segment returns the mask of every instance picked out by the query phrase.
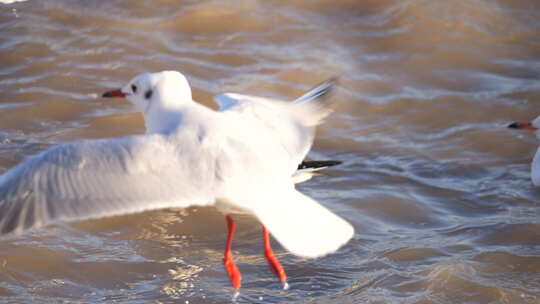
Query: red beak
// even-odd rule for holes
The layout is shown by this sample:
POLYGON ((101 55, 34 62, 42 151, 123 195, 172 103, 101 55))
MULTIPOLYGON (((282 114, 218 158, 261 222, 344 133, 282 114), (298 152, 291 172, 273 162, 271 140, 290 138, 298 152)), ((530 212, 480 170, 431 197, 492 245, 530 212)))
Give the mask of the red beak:
POLYGON ((512 128, 518 129, 533 130, 537 130, 537 128, 533 126, 532 125, 530 122, 514 122, 507 127, 512 128))
POLYGON ((104 93, 102 95, 103 98, 112 98, 116 97, 123 98, 127 96, 128 95, 124 93, 119 89, 115 89, 117 90, 111 90, 104 93))

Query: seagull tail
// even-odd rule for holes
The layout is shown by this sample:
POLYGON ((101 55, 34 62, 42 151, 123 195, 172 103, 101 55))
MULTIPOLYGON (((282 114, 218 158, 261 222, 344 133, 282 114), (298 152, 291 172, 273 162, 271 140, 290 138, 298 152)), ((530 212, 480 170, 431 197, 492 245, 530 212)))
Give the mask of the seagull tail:
POLYGON ((285 249, 298 256, 310 258, 316 258, 334 252, 349 241, 354 234, 354 230, 351 224, 327 209, 312 199, 293 189, 283 197, 271 196, 272 202, 257 204, 255 214, 258 218, 268 229, 274 237, 285 249))
POLYGON ((333 110, 333 102, 329 97, 331 92, 332 92, 338 79, 337 77, 333 77, 318 85, 300 97, 293 101, 294 111, 298 113, 299 117, 306 126, 315 126, 322 123, 325 117, 327 117, 333 110))

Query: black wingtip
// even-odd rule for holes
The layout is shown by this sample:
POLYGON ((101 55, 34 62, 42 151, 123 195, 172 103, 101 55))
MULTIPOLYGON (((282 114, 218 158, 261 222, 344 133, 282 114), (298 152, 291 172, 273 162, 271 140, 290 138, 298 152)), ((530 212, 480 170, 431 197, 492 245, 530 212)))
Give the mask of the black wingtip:
POLYGON ((508 128, 515 128, 515 129, 519 128, 519 126, 518 122, 515 122, 511 123, 509 126, 508 124, 508 128))
POLYGON ((338 165, 343 163, 342 161, 334 160, 329 160, 327 161, 304 161, 298 166, 298 170, 307 169, 312 169, 323 168, 338 165))
POLYGON ((333 85, 339 82, 341 76, 337 75, 335 75, 331 77, 325 82, 331 83, 333 85))
POLYGON ((325 88, 323 89, 322 89, 323 93, 320 95, 322 96, 326 94, 332 90, 339 81, 340 77, 341 76, 335 75, 322 82, 314 87, 312 90, 314 90, 317 88, 325 88))
POLYGON ((333 76, 320 83, 312 88, 306 93, 295 100, 295 102, 300 103, 305 102, 316 99, 323 100, 327 99, 326 96, 334 89, 335 85, 339 80, 339 76, 333 76))

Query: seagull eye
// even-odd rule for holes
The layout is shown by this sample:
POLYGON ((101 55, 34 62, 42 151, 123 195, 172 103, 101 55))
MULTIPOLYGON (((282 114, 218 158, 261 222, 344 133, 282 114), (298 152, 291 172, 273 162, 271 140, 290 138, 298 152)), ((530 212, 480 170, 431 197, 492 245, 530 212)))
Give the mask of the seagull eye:
POLYGON ((132 84, 131 87, 131 88, 134 94, 135 93, 137 92, 137 86, 132 84))
POLYGON ((152 90, 148 90, 147 92, 146 90, 145 97, 146 99, 150 99, 152 96, 153 92, 152 90))

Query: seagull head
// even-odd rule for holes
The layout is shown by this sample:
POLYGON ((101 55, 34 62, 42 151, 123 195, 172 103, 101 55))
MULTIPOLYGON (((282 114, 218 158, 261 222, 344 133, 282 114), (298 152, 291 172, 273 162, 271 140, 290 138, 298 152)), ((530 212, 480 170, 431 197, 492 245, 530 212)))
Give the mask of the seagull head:
POLYGON ((540 140, 540 116, 537 117, 537 118, 529 122, 514 122, 512 123, 508 126, 509 128, 520 129, 535 131, 537 138, 539 138, 540 140))
POLYGON ((152 109, 165 109, 192 102, 191 89, 185 77, 180 72, 174 71, 163 71, 154 73, 144 73, 135 77, 122 88, 108 91, 101 95, 105 98, 112 98, 116 97, 128 99, 141 113, 146 114, 152 109))

